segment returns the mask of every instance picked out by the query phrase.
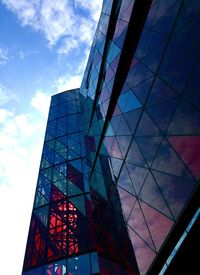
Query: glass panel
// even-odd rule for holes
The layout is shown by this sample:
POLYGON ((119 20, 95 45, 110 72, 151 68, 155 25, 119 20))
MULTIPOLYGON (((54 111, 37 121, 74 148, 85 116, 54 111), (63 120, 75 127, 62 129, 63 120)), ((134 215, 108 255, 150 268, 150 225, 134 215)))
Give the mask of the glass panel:
POLYGON ((181 135, 186 134, 195 135, 200 134, 200 126, 199 128, 200 122, 200 113, 195 110, 192 106, 187 103, 185 102, 187 101, 182 100, 179 105, 176 111, 172 121, 169 126, 168 133, 170 135, 181 135))
POLYGON ((173 137, 168 137, 168 139, 174 148, 178 153, 179 155, 192 172, 194 176, 195 176, 197 180, 200 178, 200 137, 198 136, 175 136, 173 137))
POLYGON ((129 218, 127 223, 149 246, 153 249, 155 249, 153 244, 152 239, 150 235, 149 230, 147 227, 147 225, 142 212, 139 204, 137 200, 136 202, 129 218))
POLYGON ((130 90, 126 92, 121 95, 118 100, 118 103, 122 112, 127 112, 141 107, 141 105, 138 100, 133 94, 131 90, 130 90))
POLYGON ((122 153, 122 157, 124 158, 126 154, 128 147, 129 147, 132 136, 117 136, 117 140, 121 153, 122 153))
POLYGON ((170 230, 173 225, 173 221, 168 218, 157 211, 151 207, 146 204, 142 202, 139 204, 141 204, 142 210, 144 214, 146 220, 152 237, 157 250, 159 250, 160 247, 168 234, 170 230))
POLYGON ((177 97, 177 94, 168 86, 162 81, 158 78, 156 78, 148 100, 148 105, 154 104, 157 103, 171 99, 177 97))
POLYGON ((151 173, 149 173, 147 177, 139 195, 140 200, 142 200, 147 203, 151 206, 155 208, 164 214, 168 216, 173 219, 173 218, 165 201, 163 196, 156 183, 151 173))
POLYGON ((152 82, 153 78, 149 78, 151 79, 148 79, 141 83, 135 87, 133 88, 133 92, 137 97, 142 104, 144 104, 147 96, 148 96, 149 92, 152 82))
POLYGON ((129 164, 127 163, 126 165, 128 169, 130 177, 132 181, 132 183, 136 192, 136 194, 138 194, 143 184, 148 172, 148 169, 143 168, 135 165, 129 164))
POLYGON ((129 175, 128 171, 125 165, 124 165, 118 180, 117 183, 117 185, 121 187, 130 193, 134 195, 135 195, 135 192, 131 181, 129 175))
POLYGON ((172 99, 172 100, 162 103, 154 105, 148 108, 147 107, 147 111, 150 115, 153 120, 156 124, 163 132, 167 130, 169 123, 176 109, 178 101, 178 99, 172 99))
POLYGON ((129 128, 130 129, 132 133, 134 133, 136 128, 139 117, 140 117, 141 109, 137 110, 136 110, 125 113, 124 116, 128 124, 129 128))
POLYGON ((89 275, 91 274, 90 265, 90 261, 89 254, 87 254, 85 255, 78 256, 71 258, 67 259, 67 274, 70 275, 89 275))
POLYGON ((160 131, 156 125, 154 123, 147 113, 144 111, 140 120, 139 125, 136 132, 136 136, 156 136, 160 135, 160 131))
POLYGON ((134 250, 139 270, 141 275, 145 275, 151 263, 156 255, 152 249, 133 231, 129 226, 128 229, 129 234, 134 250))
POLYGON ((123 188, 118 187, 118 191, 121 202, 121 204, 125 220, 127 221, 129 217, 136 200, 136 197, 122 189, 123 188))
POLYGON ((139 164, 137 165, 142 166, 146 167, 147 165, 145 160, 136 142, 134 141, 136 140, 133 140, 126 158, 126 162, 133 164, 139 164))
POLYGON ((176 153, 165 139, 162 142, 152 166, 152 168, 156 170, 165 172, 173 175, 185 177, 189 178, 193 178, 192 177, 187 169, 176 153))
POLYGON ((154 171, 153 174, 161 191, 162 192, 165 199, 175 218, 177 218, 180 212, 188 199, 196 184, 197 183, 193 180, 180 177, 177 177, 157 172, 154 171))

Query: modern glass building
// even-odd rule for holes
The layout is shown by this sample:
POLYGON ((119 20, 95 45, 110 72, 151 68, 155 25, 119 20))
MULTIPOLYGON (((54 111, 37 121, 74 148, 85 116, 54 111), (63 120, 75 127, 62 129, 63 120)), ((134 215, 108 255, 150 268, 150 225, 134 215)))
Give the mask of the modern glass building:
POLYGON ((75 89, 52 96, 34 203, 23 268, 23 275, 55 274, 60 275, 82 275, 99 274, 104 275, 165 274, 179 274, 180 262, 184 266, 184 256, 186 254, 190 272, 195 266, 195 253, 189 248, 197 235, 196 227, 199 222, 198 210, 200 203, 199 185, 200 171, 200 0, 104 0, 101 15, 80 89, 75 89))

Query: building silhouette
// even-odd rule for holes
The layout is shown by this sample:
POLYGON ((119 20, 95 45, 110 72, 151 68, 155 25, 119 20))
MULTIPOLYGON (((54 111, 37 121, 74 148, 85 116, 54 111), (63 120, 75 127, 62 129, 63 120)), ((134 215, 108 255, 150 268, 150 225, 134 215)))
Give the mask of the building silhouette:
POLYGON ((200 83, 199 79, 200 67, 200 1, 178 0, 125 0, 117 1, 105 0, 80 89, 71 90, 52 96, 29 232, 23 268, 23 275, 54 274, 82 275, 97 274, 105 275, 160 274, 179 274, 182 266, 186 270, 182 274, 191 274, 197 267, 197 255, 193 250, 194 246, 199 247, 197 226, 199 226, 200 130, 200 83))

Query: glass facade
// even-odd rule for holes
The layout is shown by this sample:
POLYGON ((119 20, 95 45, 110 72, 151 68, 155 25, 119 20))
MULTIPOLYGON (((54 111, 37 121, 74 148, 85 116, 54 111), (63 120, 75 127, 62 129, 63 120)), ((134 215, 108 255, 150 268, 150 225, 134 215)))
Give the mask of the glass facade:
POLYGON ((150 273, 159 261, 162 267, 169 255, 164 256, 164 249, 173 245, 171 239, 179 230, 181 237, 189 221, 197 210, 197 192, 199 192, 200 164, 200 107, 200 83, 199 79, 200 67, 200 2, 185 0, 157 0, 153 1, 133 0, 110 1, 104 0, 101 15, 80 89, 63 92, 52 97, 39 174, 24 263, 23 274, 74 274, 120 274, 125 275, 150 273))

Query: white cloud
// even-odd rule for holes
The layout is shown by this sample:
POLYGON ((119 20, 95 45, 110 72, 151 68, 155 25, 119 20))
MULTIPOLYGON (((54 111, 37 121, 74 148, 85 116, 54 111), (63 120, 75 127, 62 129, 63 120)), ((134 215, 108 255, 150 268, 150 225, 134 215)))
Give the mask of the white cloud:
POLYGON ((0 236, 0 256, 1 260, 4 264, 1 268, 1 273, 5 274, 9 273, 14 275, 21 274, 22 265, 25 251, 26 240, 27 236, 34 196, 40 157, 41 155, 42 146, 46 121, 40 116, 37 117, 27 113, 16 113, 5 108, 5 104, 10 102, 15 97, 13 93, 5 87, 1 85, 0 94, 1 103, 0 112, 0 215, 1 219, 0 236), (10 265, 11 258, 12 260, 12 265, 10 265), (13 260, 16 259, 17 254, 17 261, 13 260))
POLYGON ((58 49, 58 53, 60 54, 64 54, 66 55, 71 51, 69 50, 74 49, 78 47, 78 42, 77 40, 72 38, 72 39, 65 38, 63 41, 62 46, 58 49))
POLYGON ((47 117, 50 104, 50 99, 51 99, 49 95, 45 93, 44 93, 41 91, 37 91, 31 101, 31 106, 32 106, 37 110, 41 112, 45 117, 47 117))
POLYGON ((0 65, 5 65, 9 59, 8 54, 8 53, 7 49, 0 48, 0 65))
POLYGON ((73 76, 62 76, 58 78, 52 86, 56 94, 57 93, 62 92, 68 90, 76 88, 79 88, 81 84, 82 76, 83 75, 75 75, 73 76))
POLYGON ((0 109, 0 123, 3 123, 8 117, 12 117, 13 114, 11 114, 13 113, 5 109, 0 109))
POLYGON ((24 256, 26 241, 34 195, 37 176, 37 172, 39 167, 39 158, 40 158, 45 126, 43 121, 29 114, 17 114, 2 108, 0 110, 0 215, 1 219, 0 236, 0 241, 1 245, 0 250, 0 257, 4 265, 1 270, 2 274, 10 273, 14 275, 21 274, 22 265, 24 256), (13 261, 16 257, 17 254, 17 261, 13 261), (12 258, 12 265, 9 264, 12 258), (7 270, 9 265, 9 272, 7 270))
POLYGON ((18 100, 17 96, 11 91, 6 87, 4 85, 0 84, 0 106, 1 106, 7 103, 12 100, 18 100))
POLYGON ((96 0, 91 1, 85 0, 75 0, 75 5, 78 5, 87 10, 89 10, 92 17, 95 21, 98 21, 100 14, 102 4, 102 0, 98 0, 94 1, 96 0))
POLYGON ((64 53, 64 46, 66 46, 66 53, 68 53, 73 47, 77 47, 77 44, 78 43, 91 43, 94 33, 96 24, 100 13, 102 0, 85 1, 83 0, 56 0, 58 1, 50 0, 37 1, 35 0, 1 0, 12 12, 16 14, 24 26, 28 25, 37 31, 41 31, 47 39, 50 46, 54 46, 58 41, 63 39, 63 44, 60 48, 59 53, 64 53), (83 12, 77 11, 77 7, 87 10, 89 16, 86 17, 86 14, 83 12), (77 43, 75 41, 76 39, 77 43))

